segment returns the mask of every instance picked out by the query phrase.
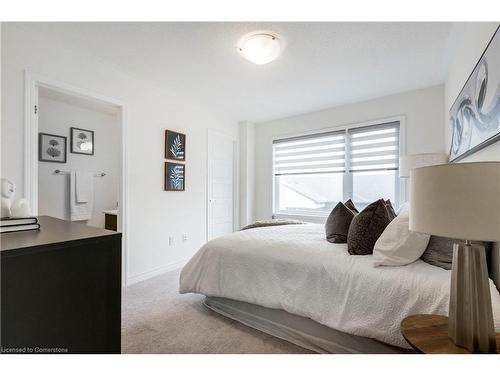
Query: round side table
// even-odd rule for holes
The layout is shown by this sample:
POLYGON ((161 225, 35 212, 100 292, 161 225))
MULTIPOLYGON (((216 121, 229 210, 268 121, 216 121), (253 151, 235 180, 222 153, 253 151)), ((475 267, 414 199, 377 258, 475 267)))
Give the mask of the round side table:
MULTIPOLYGON (((452 340, 448 337, 448 319, 446 316, 426 314, 408 316, 401 322, 401 332, 406 341, 417 351, 421 353, 432 354, 473 354, 464 348, 455 345, 452 340)), ((500 333, 496 333, 496 342, 497 354, 500 354, 500 333)))

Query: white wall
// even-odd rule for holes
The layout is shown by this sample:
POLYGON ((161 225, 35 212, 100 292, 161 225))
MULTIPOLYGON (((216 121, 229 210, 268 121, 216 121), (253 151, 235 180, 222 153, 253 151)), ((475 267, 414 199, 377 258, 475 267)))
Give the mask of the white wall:
POLYGON ((406 150, 407 154, 433 152, 444 152, 444 135, 442 129, 442 114, 444 103, 444 87, 441 85, 432 87, 380 98, 359 103, 351 104, 293 117, 262 123, 256 124, 255 135, 255 203, 256 219, 269 219, 272 214, 272 138, 292 135, 297 133, 365 122, 403 115, 406 122, 406 150))
POLYGON ((240 228, 253 222, 255 214, 254 212, 255 182, 255 124, 245 121, 239 123, 240 129, 240 228))
MULTIPOLYGON (((452 50, 448 73, 445 83, 445 91, 444 126, 446 151, 449 151, 451 140, 451 129, 449 125, 449 110, 457 97, 493 35, 499 23, 460 23, 455 26, 450 42, 452 50)), ((464 161, 500 160, 500 142, 497 142, 461 160, 464 161)))
POLYGON ((39 215, 47 215, 69 220, 69 194, 69 175, 58 175, 53 173, 55 169, 70 171, 89 171, 106 173, 105 177, 95 177, 93 181, 94 192, 93 213, 91 219, 85 222, 89 225, 104 228, 104 209, 116 209, 119 198, 120 185, 121 127, 116 114, 108 113, 87 108, 40 96, 38 103, 39 111, 39 132, 67 136, 67 163, 38 162, 38 191, 39 215), (83 155, 70 152, 70 127, 77 127, 94 131, 94 155, 83 155))
POLYGON ((128 188, 128 244, 127 275, 132 282, 181 265, 206 241, 206 182, 207 128, 218 130, 234 137, 238 135, 237 123, 223 114, 156 86, 152 83, 141 80, 120 67, 98 58, 56 43, 42 34, 34 34, 20 24, 4 23, 2 33, 2 176, 14 180, 23 192, 23 127, 24 69, 28 69, 34 73, 115 98, 125 103, 127 128, 126 133, 128 188), (166 128, 183 132, 187 134, 186 192, 163 192, 163 135, 166 128), (168 239, 170 235, 175 237, 175 246, 168 247, 168 239), (180 238, 184 232, 188 235, 188 241, 183 243, 180 238))

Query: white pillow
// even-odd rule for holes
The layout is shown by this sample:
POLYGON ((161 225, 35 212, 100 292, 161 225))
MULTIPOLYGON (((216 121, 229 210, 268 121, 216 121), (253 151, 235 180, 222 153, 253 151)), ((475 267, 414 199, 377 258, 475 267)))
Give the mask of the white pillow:
POLYGON ((399 214, 395 219, 391 221, 382 234, 378 239, 375 244, 373 252, 374 266, 400 266, 409 264, 419 259, 426 249, 431 235, 415 232, 409 230, 409 211, 407 206, 401 209, 399 214))
POLYGON ((409 210, 409 202, 406 202, 402 204, 399 208, 396 213, 396 215, 399 215, 404 212, 408 212, 409 210))

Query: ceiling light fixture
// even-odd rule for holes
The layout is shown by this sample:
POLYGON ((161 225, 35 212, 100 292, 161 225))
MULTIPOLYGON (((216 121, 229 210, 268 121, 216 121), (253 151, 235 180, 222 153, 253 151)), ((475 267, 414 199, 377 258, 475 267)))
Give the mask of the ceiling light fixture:
POLYGON ((283 49, 283 44, 276 34, 271 32, 253 32, 242 37, 238 43, 238 51, 244 58, 255 64, 261 65, 269 63, 279 57, 283 49))

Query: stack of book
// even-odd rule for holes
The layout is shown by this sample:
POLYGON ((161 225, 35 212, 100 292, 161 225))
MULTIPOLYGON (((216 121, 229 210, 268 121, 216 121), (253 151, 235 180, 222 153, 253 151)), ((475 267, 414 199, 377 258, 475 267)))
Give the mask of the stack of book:
POLYGON ((28 217, 24 218, 4 218, 0 219, 0 233, 16 232, 20 231, 35 230, 39 230, 40 226, 36 217, 28 217))

